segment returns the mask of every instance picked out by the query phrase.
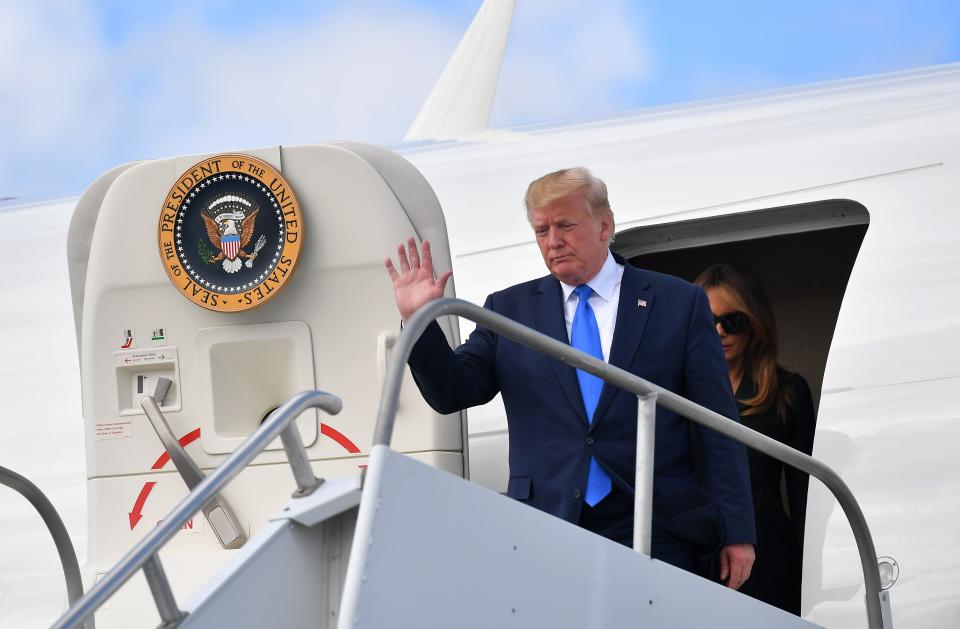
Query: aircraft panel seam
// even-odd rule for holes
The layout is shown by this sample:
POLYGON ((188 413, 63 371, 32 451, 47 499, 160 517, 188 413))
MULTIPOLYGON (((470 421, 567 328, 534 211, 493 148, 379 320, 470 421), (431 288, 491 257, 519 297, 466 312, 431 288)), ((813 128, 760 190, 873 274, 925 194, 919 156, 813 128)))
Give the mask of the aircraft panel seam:
POLYGON ((918 384, 932 382, 939 382, 953 380, 960 380, 960 375, 951 375, 949 376, 942 376, 903 381, 883 383, 870 385, 856 386, 836 387, 828 389, 823 389, 821 394, 824 396, 829 395, 833 395, 856 391, 865 391, 881 389, 914 384, 918 384))

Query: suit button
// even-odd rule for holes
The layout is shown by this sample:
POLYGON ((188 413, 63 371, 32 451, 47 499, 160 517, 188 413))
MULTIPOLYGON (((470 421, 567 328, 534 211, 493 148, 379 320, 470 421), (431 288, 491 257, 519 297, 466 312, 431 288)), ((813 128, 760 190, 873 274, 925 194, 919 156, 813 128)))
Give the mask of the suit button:
POLYGON ((574 499, 580 499, 582 494, 579 488, 573 490, 572 494, 574 499))
POLYGON ((587 437, 586 440, 587 445, 593 445, 595 442, 593 437, 587 437))

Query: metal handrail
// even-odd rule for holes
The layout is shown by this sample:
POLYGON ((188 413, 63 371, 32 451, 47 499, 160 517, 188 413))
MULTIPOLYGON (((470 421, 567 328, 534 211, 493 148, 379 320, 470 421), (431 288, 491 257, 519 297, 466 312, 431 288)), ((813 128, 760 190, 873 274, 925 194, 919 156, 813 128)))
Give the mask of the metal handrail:
POLYGON ((818 478, 833 493, 849 522, 857 543, 864 576, 868 625, 872 629, 884 629, 882 602, 889 604, 889 599, 881 589, 876 550, 863 513, 849 488, 836 472, 816 459, 654 384, 503 316, 463 300, 447 298, 434 301, 422 307, 406 322, 394 348, 384 380, 373 444, 390 446, 403 373, 414 345, 429 324, 440 316, 456 315, 470 320, 512 340, 576 368, 590 373, 613 385, 639 396, 656 395, 657 403, 699 424, 818 478))
MULTIPOLYGON (((0 485, 4 485, 18 492, 31 503, 43 520, 54 542, 63 570, 69 603, 72 604, 83 597, 83 585, 76 553, 67 529, 53 504, 35 484, 25 477, 0 465, 0 485)), ((95 629, 93 619, 86 625, 86 629, 95 629)))
MULTIPOLYGON (((271 414, 257 430, 207 477, 195 487, 162 522, 138 543, 97 583, 78 601, 68 609, 52 627, 56 629, 76 627, 92 614, 118 589, 132 576, 155 558, 160 548, 196 513, 279 435, 287 430, 297 431, 296 425, 291 422, 304 411, 311 408, 318 408, 332 415, 339 413, 343 404, 338 397, 319 391, 307 391, 296 394, 271 414)), ((294 475, 299 487, 306 475, 295 470, 294 475)), ((295 441, 302 444, 297 433, 295 441)))

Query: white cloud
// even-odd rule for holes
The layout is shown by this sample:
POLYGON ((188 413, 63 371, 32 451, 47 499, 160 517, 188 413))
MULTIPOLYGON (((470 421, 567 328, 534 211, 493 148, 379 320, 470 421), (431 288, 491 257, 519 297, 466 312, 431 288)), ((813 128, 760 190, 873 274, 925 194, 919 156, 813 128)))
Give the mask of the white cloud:
MULTIPOLYGON (((93 17, 82 5, 65 2, 18 3, 0 3, 0 114, 4 122, 0 129, 0 196, 51 192, 62 193, 68 189, 58 179, 69 177, 78 162, 96 156, 102 140, 110 130, 101 124, 109 119, 110 104, 116 101, 112 84, 101 80, 105 56, 93 35, 93 17)), ((76 192, 84 186, 80 184, 72 187, 76 192)))
MULTIPOLYGON (((162 52, 165 60, 152 64, 157 86, 177 96, 144 104, 141 111, 152 127, 144 143, 161 153, 182 152, 184 143, 203 148, 241 147, 253 144, 302 143, 341 137, 385 141, 400 138, 456 43, 459 34, 453 28, 428 14, 394 11, 374 13, 342 10, 301 28, 275 25, 240 39, 205 32, 198 24, 185 21, 176 25, 179 43, 162 52)), ((149 54, 140 53, 139 67, 150 67, 149 54)))
POLYGON ((103 59, 99 48, 91 36, 92 17, 81 5, 68 2, 50 3, 0 3, 0 101, 5 122, 3 126, 4 150, 52 144, 67 135, 84 131, 75 127, 78 117, 78 108, 90 106, 81 95, 95 84, 103 59))
MULTIPOLYGON (((0 133, 0 195, 79 192, 101 172, 126 161, 197 152, 313 142, 343 138, 389 143, 402 137, 465 30, 467 22, 399 2, 326 4, 286 21, 278 19, 242 28, 213 27, 190 3, 136 21, 136 30, 105 42, 93 3, 52 0, 34 3, 0 3, 0 111, 8 122, 0 133)), ((650 59, 639 35, 631 31, 629 7, 623 0, 519 0, 491 123, 496 126, 622 109, 617 90, 645 75, 650 59)))
POLYGON ((100 40, 92 13, 78 4, 5 5, 0 12, 0 100, 7 120, 0 155, 0 193, 42 192, 41 183, 55 177, 58 168, 83 172, 83 183, 70 182, 78 192, 99 173, 123 161, 208 150, 228 150, 254 146, 313 142, 339 138, 388 142, 401 137, 459 39, 461 27, 419 10, 393 6, 378 11, 349 4, 291 25, 272 22, 263 28, 248 28, 240 36, 208 28, 196 13, 184 11, 142 25, 112 46, 100 40))
POLYGON ((518 4, 492 119, 494 125, 506 125, 541 121, 573 116, 607 113, 625 108, 630 102, 623 96, 624 86, 640 82, 650 73, 651 57, 642 33, 637 31, 635 18, 628 3, 618 0, 521 0, 518 4))

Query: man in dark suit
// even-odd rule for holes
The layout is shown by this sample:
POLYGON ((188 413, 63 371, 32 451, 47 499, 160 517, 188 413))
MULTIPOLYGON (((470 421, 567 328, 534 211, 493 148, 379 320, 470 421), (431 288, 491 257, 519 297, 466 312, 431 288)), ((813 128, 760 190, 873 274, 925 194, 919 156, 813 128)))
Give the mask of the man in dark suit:
MULTIPOLYGON (((615 228, 604 183, 582 167, 554 172, 531 183, 526 198, 528 217, 550 275, 489 295, 485 307, 572 345, 731 418, 738 418, 718 335, 703 290, 676 278, 635 268, 608 250, 615 228)), ((507 414, 510 443, 508 496, 619 542, 632 546, 633 482, 635 475, 637 400, 633 395, 479 327, 457 350, 451 350, 435 322, 416 344, 409 363, 424 398, 437 412, 446 413, 485 403, 501 392, 507 414)), ((736 589, 748 578, 754 559, 754 522, 745 447, 710 430, 697 427, 706 478, 706 492, 696 483, 688 420, 659 407, 656 418, 652 556, 697 573, 697 553, 712 545, 720 550, 720 578, 736 589)), ((393 281, 397 305, 404 321, 423 304, 442 296, 450 271, 434 278, 429 243, 423 242, 422 262, 414 240, 398 247, 399 272, 388 258, 385 263, 393 281)))

